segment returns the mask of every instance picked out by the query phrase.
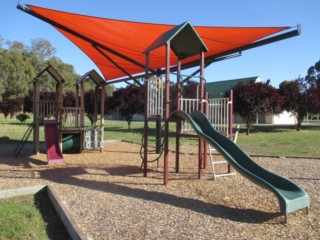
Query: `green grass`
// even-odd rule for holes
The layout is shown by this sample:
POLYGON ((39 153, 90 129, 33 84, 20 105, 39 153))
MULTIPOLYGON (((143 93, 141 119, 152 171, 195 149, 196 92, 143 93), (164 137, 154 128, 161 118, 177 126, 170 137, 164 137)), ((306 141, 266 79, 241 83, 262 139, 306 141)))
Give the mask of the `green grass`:
MULTIPOLYGON (((253 127, 249 136, 246 135, 244 127, 242 127, 237 142, 247 153, 257 155, 283 156, 320 157, 320 149, 318 145, 320 141, 320 125, 316 126, 312 126, 305 124, 299 132, 295 130, 295 126, 265 126, 261 125, 253 127)), ((143 122, 131 122, 131 130, 128 130, 128 126, 126 121, 109 121, 105 121, 105 128, 104 139, 107 140, 121 139, 141 144, 143 132, 143 122)), ((28 125, 33 120, 28 120, 28 122, 24 124, 20 124, 16 119, 9 119, 6 123, 0 115, 0 144, 7 143, 17 143, 22 137, 27 129, 28 125)), ((170 123, 169 143, 170 149, 174 149, 175 141, 175 123, 170 123)), ((155 122, 149 122, 150 145, 155 145, 154 141, 155 131, 155 122)), ((187 145, 196 146, 198 142, 195 138, 181 138, 181 145, 187 145)), ((40 130, 40 140, 44 141, 44 132, 42 128, 40 130)), ((32 142, 32 136, 30 136, 29 141, 32 142)))
POLYGON ((3 240, 9 239, 26 240, 30 239, 34 240, 39 239, 43 240, 48 239, 70 239, 65 229, 46 196, 44 192, 34 195, 30 195, 1 200, 0 201, 0 239, 3 240))
POLYGON ((320 126, 312 126, 304 125, 301 131, 296 131, 294 126, 256 126, 252 128, 251 134, 247 136, 244 128, 240 133, 238 139, 238 144, 250 154, 262 155, 281 156, 290 156, 313 157, 320 157, 320 150, 319 146, 320 140, 320 126))

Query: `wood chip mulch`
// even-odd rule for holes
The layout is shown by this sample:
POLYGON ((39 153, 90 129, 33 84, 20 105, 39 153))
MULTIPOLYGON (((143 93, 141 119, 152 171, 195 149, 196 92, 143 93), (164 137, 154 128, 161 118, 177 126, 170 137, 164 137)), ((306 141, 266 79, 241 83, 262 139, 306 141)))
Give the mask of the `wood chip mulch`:
MULTIPOLYGON (((284 217, 279 215, 279 207, 277 199, 272 193, 254 184, 240 175, 219 178, 214 181, 212 175, 212 169, 209 162, 204 172, 202 179, 198 179, 196 149, 183 148, 181 153, 180 172, 175 174, 175 153, 169 152, 169 182, 168 186, 163 186, 163 157, 160 158, 159 169, 156 162, 150 163, 147 178, 143 177, 142 170, 140 170, 141 160, 139 152, 140 145, 122 142, 105 143, 105 148, 103 152, 88 152, 80 154, 64 154, 65 164, 47 166, 45 154, 16 157, 0 154, 0 190, 44 184, 50 184, 58 195, 62 202, 70 211, 81 230, 91 239, 211 239, 320 239, 320 160, 316 159, 276 158, 254 158, 259 164, 268 169, 295 182, 307 192, 311 200, 311 207, 307 216, 303 209, 289 214, 288 224, 283 224, 284 217)), ((222 158, 217 153, 216 158, 222 158)))

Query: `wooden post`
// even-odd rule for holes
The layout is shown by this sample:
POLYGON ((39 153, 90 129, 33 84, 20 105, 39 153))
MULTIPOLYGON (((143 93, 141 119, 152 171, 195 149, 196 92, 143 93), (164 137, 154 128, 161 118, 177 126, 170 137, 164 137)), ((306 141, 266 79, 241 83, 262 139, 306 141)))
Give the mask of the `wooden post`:
POLYGON ((95 86, 95 90, 94 93, 95 91, 94 102, 94 125, 95 129, 97 127, 98 111, 98 100, 99 90, 99 86, 95 86))
POLYGON ((40 85, 36 78, 33 83, 33 106, 33 118, 34 123, 33 142, 34 153, 38 155, 39 153, 39 129, 40 125, 39 120, 39 107, 40 95, 39 90, 40 92, 40 85))
POLYGON ((61 151, 62 149, 62 114, 63 96, 63 81, 59 81, 58 83, 57 81, 56 87, 55 106, 55 118, 57 122, 58 126, 58 139, 61 151))
MULTIPOLYGON (((102 138, 104 137, 104 116, 105 100, 105 90, 106 86, 104 83, 101 87, 101 96, 100 101, 101 101, 100 103, 101 107, 100 111, 101 115, 100 123, 102 138)), ((100 151, 104 150, 103 149, 103 146, 100 146, 100 151)), ((102 142, 104 142, 104 139, 101 139, 102 142)))
POLYGON ((81 81, 80 90, 80 106, 82 110, 81 109, 80 116, 80 123, 81 127, 80 138, 80 152, 82 152, 84 147, 84 120, 85 116, 84 109, 84 96, 85 92, 84 87, 84 81, 81 81))

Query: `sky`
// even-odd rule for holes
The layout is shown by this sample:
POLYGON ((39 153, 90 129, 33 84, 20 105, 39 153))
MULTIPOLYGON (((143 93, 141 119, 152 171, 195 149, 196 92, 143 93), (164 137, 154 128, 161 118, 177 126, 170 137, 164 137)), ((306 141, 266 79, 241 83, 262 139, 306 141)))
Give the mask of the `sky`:
POLYGON ((299 76, 305 76, 309 67, 315 64, 320 58, 320 19, 318 14, 320 5, 319 0, 270 0, 266 1, 252 0, 169 0, 154 1, 149 0, 38 0, 2 0, 0 19, 0 35, 6 40, 19 41, 30 47, 30 39, 45 38, 57 49, 56 55, 65 62, 74 66, 77 73, 82 75, 92 69, 99 70, 93 62, 79 49, 50 25, 16 8, 17 4, 28 4, 57 10, 107 18, 143 22, 170 24, 180 24, 188 20, 193 26, 226 26, 245 27, 288 26, 293 27, 300 23, 302 27, 301 35, 242 52, 243 56, 211 64, 205 71, 206 82, 211 82, 225 80, 258 76, 264 81, 270 79, 272 85, 278 87, 282 81, 295 79, 299 76))

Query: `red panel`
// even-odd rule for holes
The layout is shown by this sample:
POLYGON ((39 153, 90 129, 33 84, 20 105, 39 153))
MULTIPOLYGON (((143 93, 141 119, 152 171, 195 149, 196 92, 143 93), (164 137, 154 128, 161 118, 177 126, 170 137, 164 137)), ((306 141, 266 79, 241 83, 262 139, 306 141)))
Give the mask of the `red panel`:
POLYGON ((56 121, 52 120, 46 120, 45 122, 44 120, 45 140, 46 147, 47 153, 47 159, 49 164, 52 163, 63 162, 63 158, 58 139, 58 129, 56 121))

